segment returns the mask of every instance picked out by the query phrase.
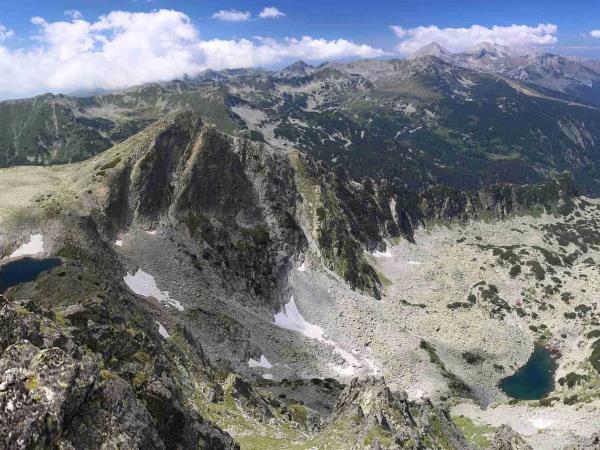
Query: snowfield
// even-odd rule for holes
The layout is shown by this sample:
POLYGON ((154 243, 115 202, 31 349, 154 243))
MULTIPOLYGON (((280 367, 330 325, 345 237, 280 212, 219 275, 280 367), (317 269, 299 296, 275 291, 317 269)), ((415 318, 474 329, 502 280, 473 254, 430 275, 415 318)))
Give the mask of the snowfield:
POLYGON ((277 313, 274 317, 274 324, 278 327, 298 332, 311 339, 315 339, 323 343, 334 345, 332 341, 328 340, 323 337, 323 332, 322 328, 306 321, 297 308, 293 296, 291 296, 290 300, 291 301, 284 306, 284 312, 277 313))
POLYGON ((43 240, 43 235, 41 234, 30 235, 30 240, 26 243, 23 244, 12 253, 8 258, 14 258, 33 255, 41 253, 44 251, 43 240))
POLYGON ((165 339, 170 337, 170 335, 164 326, 158 321, 156 321, 158 328, 159 334, 165 339))
POLYGON ((372 257, 373 256, 377 258, 388 258, 392 257, 392 255, 390 251, 386 249, 385 253, 377 250, 372 253, 372 257))
POLYGON ((152 297, 162 303, 165 303, 175 308, 180 311, 184 310, 183 306, 176 300, 169 297, 169 292, 160 290, 157 286, 154 277, 145 272, 141 269, 138 269, 134 276, 129 273, 123 277, 124 281, 131 291, 138 295, 146 297, 152 297))
POLYGON ((261 361, 257 361, 252 358, 250 358, 248 362, 248 366, 252 368, 256 368, 261 367, 259 368, 271 369, 273 366, 267 359, 264 355, 261 355, 260 360, 261 361))

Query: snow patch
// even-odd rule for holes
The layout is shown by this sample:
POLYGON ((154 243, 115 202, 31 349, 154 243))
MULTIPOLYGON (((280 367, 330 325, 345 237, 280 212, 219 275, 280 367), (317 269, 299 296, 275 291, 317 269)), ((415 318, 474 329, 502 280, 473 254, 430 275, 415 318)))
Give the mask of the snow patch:
POLYGON ((305 272, 306 270, 306 266, 304 262, 296 269, 301 272, 305 272))
POLYGON ((26 243, 23 244, 12 253, 8 258, 13 258, 25 256, 38 254, 44 252, 43 241, 43 234, 36 234, 34 235, 30 235, 30 240, 26 243))
POLYGON ((298 310, 292 294, 290 302, 284 305, 284 312, 277 313, 274 317, 274 324, 278 327, 298 332, 309 338, 314 339, 327 344, 333 345, 333 342, 324 338, 322 328, 306 321, 298 310))
POLYGON ((121 240, 117 240, 113 243, 117 246, 122 247, 123 245, 123 241, 121 240))
POLYGON ((165 339, 170 337, 169 333, 168 332, 164 326, 158 321, 156 321, 158 328, 159 334, 165 339))
POLYGON ((372 253, 373 256, 377 258, 388 258, 392 257, 392 256, 391 252, 387 249, 383 252, 376 250, 373 252, 372 253))
POLYGON ((409 265, 420 265, 423 263, 419 262, 410 260, 408 262, 409 265))
POLYGON ((552 419, 544 417, 534 417, 536 418, 532 418, 528 419, 531 424, 532 424, 534 428, 539 429, 544 429, 550 427, 554 422, 552 419))
POLYGON ((273 375, 269 374, 264 374, 263 373, 262 378, 268 380, 273 380, 273 375))
MULTIPOLYGON (((284 312, 277 313, 274 317, 274 324, 281 328, 299 332, 308 338, 315 339, 324 344, 334 347, 333 352, 341 356, 344 360, 346 364, 342 365, 331 363, 328 365, 341 376, 348 377, 353 376, 358 369, 367 369, 371 374, 376 375, 382 371, 372 362, 370 358, 361 353, 358 349, 352 349, 352 353, 347 351, 342 348, 333 340, 324 338, 322 328, 306 321, 300 313, 292 295, 289 303, 284 306, 284 312)), ((250 365, 252 360, 247 363, 250 365)), ((254 363, 259 364, 255 360, 254 363)))
POLYGON ((147 230, 146 233, 150 235, 156 235, 157 233, 157 231, 155 230, 147 230))
POLYGON ((251 357, 248 361, 248 366, 252 368, 256 368, 258 367, 267 369, 271 369, 273 367, 272 365, 263 354, 262 356, 261 354, 260 361, 257 361, 252 358, 251 357))
POLYGON ((353 376, 355 373, 355 369, 351 366, 340 366, 332 364, 330 364, 330 365, 334 371, 338 373, 340 376, 349 377, 353 376))
POLYGON ((183 311, 184 309, 180 302, 174 299, 170 298, 168 291, 161 291, 157 286, 154 277, 145 272, 140 268, 133 276, 128 272, 126 276, 123 277, 124 281, 131 291, 138 295, 146 297, 152 297, 175 308, 180 311, 183 311))
POLYGON ((341 356, 346 362, 350 366, 359 368, 362 367, 362 363, 355 357, 350 353, 338 347, 336 347, 333 352, 341 356))

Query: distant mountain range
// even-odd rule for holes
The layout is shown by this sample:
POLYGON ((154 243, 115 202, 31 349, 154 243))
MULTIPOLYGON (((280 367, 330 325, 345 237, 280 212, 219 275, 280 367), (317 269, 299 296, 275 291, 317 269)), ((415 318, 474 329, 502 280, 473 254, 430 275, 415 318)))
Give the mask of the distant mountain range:
POLYGON ((477 45, 470 50, 465 52, 452 54, 437 43, 431 43, 416 53, 413 57, 435 56, 452 65, 502 75, 514 79, 530 83, 543 88, 570 96, 586 104, 600 105, 600 90, 599 86, 600 76, 600 64, 596 61, 587 60, 571 57, 565 57, 536 49, 528 51, 513 49, 503 46, 483 42, 477 45))
POLYGON ((300 61, 276 72, 261 69, 209 70, 198 75, 166 83, 155 83, 88 97, 49 95, 0 103, 0 165, 65 163, 84 159, 114 145, 169 113, 190 108, 222 131, 269 143, 285 151, 298 148, 331 166, 340 166, 353 175, 383 178, 399 186, 420 190, 441 184, 469 191, 495 183, 536 183, 545 180, 549 173, 572 171, 580 190, 591 195, 600 194, 600 109, 600 63, 555 55, 538 50, 525 52, 483 42, 467 52, 453 54, 433 42, 405 60, 362 60, 345 64, 328 62, 315 67, 300 61))

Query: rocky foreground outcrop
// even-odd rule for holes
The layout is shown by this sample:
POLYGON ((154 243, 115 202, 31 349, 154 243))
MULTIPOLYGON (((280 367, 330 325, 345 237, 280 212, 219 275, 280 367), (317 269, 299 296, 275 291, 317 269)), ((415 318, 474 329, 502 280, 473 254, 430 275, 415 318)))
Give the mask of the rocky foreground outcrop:
POLYGON ((368 377, 363 379, 353 379, 340 396, 335 406, 327 431, 339 436, 341 448, 362 448, 366 446, 375 449, 381 448, 440 449, 469 449, 467 442, 446 413, 427 400, 417 403, 409 401, 405 393, 393 393, 381 377, 368 377))
POLYGON ((150 449, 185 448, 232 449, 237 447, 231 437, 206 421, 186 403, 181 389, 187 380, 177 377, 173 361, 157 342, 160 337, 136 320, 126 322, 115 317, 116 310, 108 304, 99 310, 90 305, 78 305, 76 315, 53 312, 32 302, 13 302, 0 295, 0 448, 10 449, 51 448, 80 449, 109 448, 150 449), (103 355, 101 348, 110 343, 111 356, 103 355), (125 336, 118 337, 125 330, 125 336))
POLYGON ((532 447, 527 444, 525 440, 508 425, 502 425, 497 430, 495 434, 489 450, 532 450, 532 447))

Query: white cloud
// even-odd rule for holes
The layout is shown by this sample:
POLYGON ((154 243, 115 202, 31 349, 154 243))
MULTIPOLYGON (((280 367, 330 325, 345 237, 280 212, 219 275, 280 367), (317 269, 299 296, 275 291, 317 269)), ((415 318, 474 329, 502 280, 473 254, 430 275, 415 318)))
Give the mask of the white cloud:
POLYGON ((600 38, 600 29, 598 30, 593 30, 590 32, 590 36, 596 38, 600 38))
POLYGON ((206 68, 219 69, 271 65, 295 59, 318 60, 331 60, 354 57, 377 57, 385 54, 382 50, 343 39, 329 40, 307 36, 277 40, 268 38, 229 40, 222 39, 202 40, 198 30, 185 14, 172 10, 158 10, 148 13, 111 12, 94 22, 81 19, 77 20, 49 22, 37 16, 30 21, 37 27, 32 48, 10 49, 0 44, 0 99, 30 96, 44 92, 68 92, 84 89, 116 89, 153 81, 164 81, 198 73, 206 68))
POLYGON ((1 42, 9 38, 13 35, 13 31, 4 26, 1 22, 0 24, 0 42, 1 42))
POLYGON ((259 17, 265 19, 273 18, 277 18, 285 16, 286 14, 279 10, 278 8, 274 7, 266 7, 259 13, 259 17))
POLYGON ((534 27, 525 25, 495 26, 487 27, 476 25, 466 28, 440 28, 436 26, 422 26, 410 29, 406 29, 396 26, 391 27, 393 31, 400 40, 396 48, 397 52, 405 55, 412 54, 429 43, 436 42, 451 51, 457 52, 466 50, 481 42, 488 42, 516 48, 525 48, 533 46, 540 46, 553 44, 557 42, 556 34, 559 29, 555 24, 540 24, 534 27))
POLYGON ((243 21, 248 21, 251 17, 251 13, 246 11, 247 12, 240 11, 233 9, 228 10, 220 10, 214 13, 212 16, 213 19, 217 19, 223 21, 230 21, 234 22, 243 21))
POLYGON ((80 11, 73 9, 69 10, 64 11, 64 14, 67 16, 71 17, 72 19, 77 20, 83 19, 84 16, 83 15, 80 11))
POLYGON ((394 33, 398 38, 402 38, 406 35, 407 31, 407 30, 399 26, 394 25, 390 27, 394 33))
POLYGON ((287 38, 280 41, 268 38, 257 38, 253 40, 246 39, 236 40, 224 40, 216 39, 200 42, 199 46, 203 51, 206 58, 206 65, 212 68, 243 67, 272 64, 276 62, 291 59, 321 60, 338 59, 349 57, 358 57, 363 58, 383 56, 385 52, 364 44, 358 44, 344 39, 332 40, 319 39, 305 36, 299 39, 295 38, 287 38))

